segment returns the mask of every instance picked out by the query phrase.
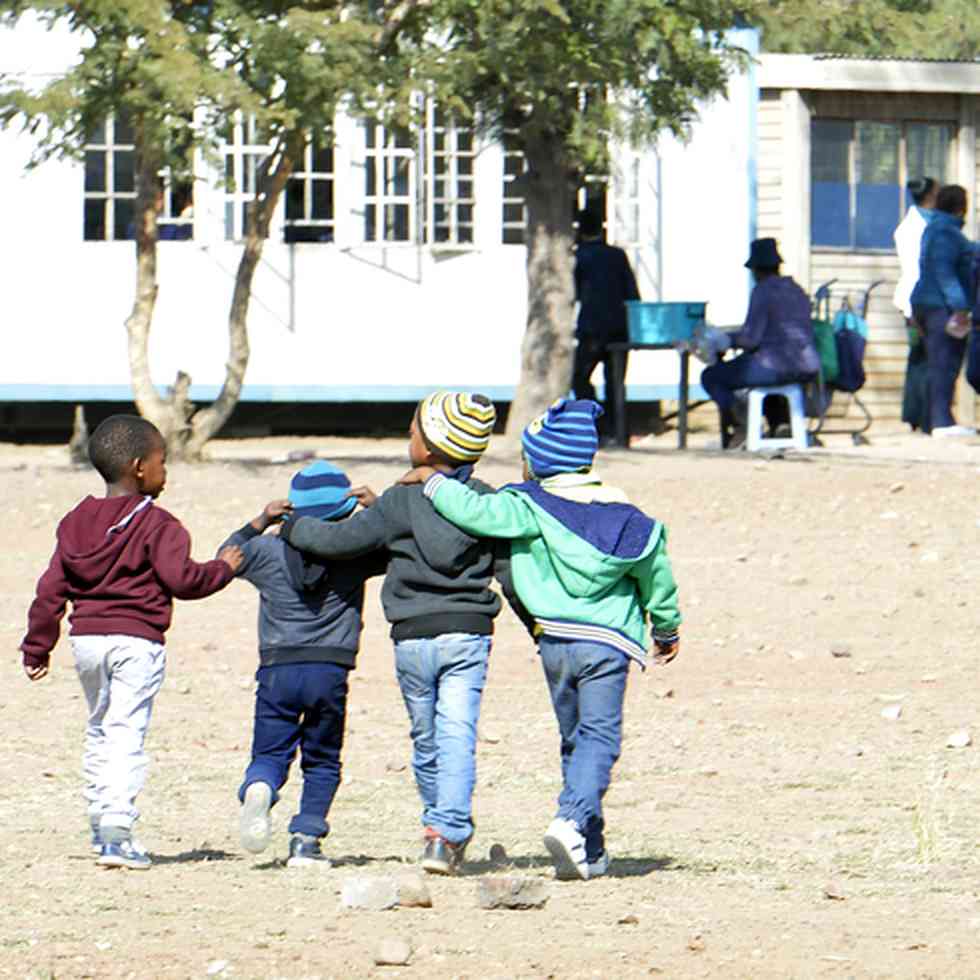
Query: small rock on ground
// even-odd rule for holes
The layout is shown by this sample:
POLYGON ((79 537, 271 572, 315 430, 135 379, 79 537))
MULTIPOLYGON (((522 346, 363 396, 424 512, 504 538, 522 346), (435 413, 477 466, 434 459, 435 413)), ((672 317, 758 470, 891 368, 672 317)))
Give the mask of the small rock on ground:
POLYGON ((341 905, 347 908, 379 911, 394 908, 399 902, 399 891, 397 883, 392 878, 378 877, 352 877, 343 882, 341 894, 341 905))
POLYGON ((397 889, 398 905, 403 907, 432 908, 432 901, 430 891, 422 875, 416 873, 399 875, 397 882, 397 889))
POLYGON ((535 879, 512 877, 486 877, 477 882, 477 906, 483 909, 522 909, 543 908, 549 899, 545 881, 535 879))
POLYGON ((376 965, 384 966, 386 965, 397 966, 408 965, 413 950, 407 941, 398 937, 386 937, 381 942, 375 954, 374 961, 376 965))

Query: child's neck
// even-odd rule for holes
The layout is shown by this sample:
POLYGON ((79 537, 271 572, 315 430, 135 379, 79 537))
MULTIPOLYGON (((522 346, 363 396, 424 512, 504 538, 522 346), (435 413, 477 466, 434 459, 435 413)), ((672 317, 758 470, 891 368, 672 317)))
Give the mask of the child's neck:
POLYGON ((140 494, 142 490, 136 482, 128 479, 124 479, 114 483, 107 483, 106 486, 105 498, 125 496, 140 494))

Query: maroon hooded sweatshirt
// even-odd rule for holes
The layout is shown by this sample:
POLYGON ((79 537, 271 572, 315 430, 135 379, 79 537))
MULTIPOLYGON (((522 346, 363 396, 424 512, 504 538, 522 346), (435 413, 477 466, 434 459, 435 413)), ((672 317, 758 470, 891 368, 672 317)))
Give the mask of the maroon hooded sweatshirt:
POLYGON ((37 593, 28 613, 28 631, 21 645, 25 666, 45 666, 57 641, 67 601, 72 603, 70 633, 75 636, 123 634, 162 643, 171 622, 173 598, 200 599, 219 591, 235 577, 231 567, 220 559, 198 564, 190 559, 190 536, 176 518, 140 494, 105 498, 86 497, 58 524, 56 549, 49 565, 37 584, 37 593))

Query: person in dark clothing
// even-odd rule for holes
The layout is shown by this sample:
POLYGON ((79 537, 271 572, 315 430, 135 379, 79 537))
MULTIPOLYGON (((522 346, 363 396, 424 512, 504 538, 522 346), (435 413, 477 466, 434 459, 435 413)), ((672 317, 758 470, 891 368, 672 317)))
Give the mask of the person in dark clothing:
POLYGON ((165 634, 171 623, 174 598, 202 599, 226 587, 243 558, 238 547, 224 546, 213 561, 198 564, 190 559, 190 536, 177 519, 154 503, 166 484, 166 446, 158 429, 140 416, 115 415, 100 423, 89 440, 89 458, 106 483, 104 497, 86 496, 58 525, 56 551, 37 586, 37 593, 28 613, 28 631, 20 646, 27 678, 37 682, 48 673, 50 654, 57 642, 67 604, 71 602, 70 629, 72 652, 89 711, 84 743, 83 769, 93 849, 101 866, 145 870, 152 865, 149 855, 132 839, 132 827, 140 815, 135 802, 144 784, 148 762, 144 747, 155 698, 163 682, 166 664, 165 634))
POLYGON ((809 298, 793 279, 779 274, 782 261, 774 238, 764 238, 751 242, 750 257, 744 265, 752 271, 756 284, 753 290, 745 323, 741 330, 730 333, 731 347, 743 349, 734 359, 719 362, 706 368, 700 382, 719 409, 723 448, 736 448, 744 437, 744 430, 735 413, 735 392, 740 389, 804 382, 816 376, 820 368, 812 324, 809 298))
POLYGON ((270 840, 270 808, 275 805, 299 746, 304 785, 298 813, 290 820, 288 867, 331 866, 320 844, 330 831, 327 816, 340 783, 349 671, 354 669, 361 631, 365 580, 386 570, 388 553, 381 548, 353 561, 330 563, 302 554, 280 537, 262 533, 288 515, 336 523, 351 514, 357 502, 346 474, 322 459, 311 464, 293 476, 288 499, 271 501, 257 517, 230 536, 224 544, 240 546, 245 559, 237 575, 253 584, 260 593, 258 630, 259 656, 251 759, 239 791, 241 844, 249 851, 261 854, 270 840))
MULTIPOLYGON (((494 542, 478 539, 460 530, 433 511, 419 486, 395 486, 376 498, 367 494, 360 500, 369 506, 347 521, 331 524, 306 518, 288 519, 280 535, 306 554, 346 561, 386 547, 390 557, 381 597, 394 644, 396 674, 411 724, 414 775, 422 806, 423 844, 422 869, 433 874, 456 874, 474 831, 472 804, 476 770, 476 734, 495 620, 502 603, 490 586, 499 562, 494 542)), ((411 424, 408 453, 413 465, 431 464, 450 479, 487 493, 492 489, 473 477, 473 469, 488 444, 496 417, 494 406, 484 395, 459 392, 436 392, 421 401, 411 424)))
POLYGON ((957 185, 942 187, 937 197, 935 214, 923 232, 920 253, 919 279, 911 293, 913 315, 918 325, 924 330, 928 367, 931 436, 937 438, 974 435, 974 429, 956 424, 951 407, 956 381, 966 352, 973 305, 971 270, 976 248, 961 231, 968 205, 966 190, 957 185))
POLYGON ((628 340, 626 302, 640 298, 634 274, 624 250, 602 241, 602 221, 599 215, 591 211, 582 211, 578 217, 580 238, 574 267, 575 299, 580 304, 576 330, 577 345, 574 358, 572 386, 577 399, 596 400, 596 393, 590 377, 598 364, 602 363, 605 388, 604 417, 604 435, 615 432, 615 405, 610 388, 612 376, 611 356, 606 348, 609 344, 628 340))

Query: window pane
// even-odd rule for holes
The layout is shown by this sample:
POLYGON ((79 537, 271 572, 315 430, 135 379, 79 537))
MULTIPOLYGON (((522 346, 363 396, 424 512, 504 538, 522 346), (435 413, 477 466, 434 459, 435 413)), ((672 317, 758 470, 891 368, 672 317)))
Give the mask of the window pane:
POLYGON ((384 210, 385 218, 385 239, 389 241, 409 241, 409 206, 404 204, 386 205, 384 210))
POLYGON ((319 220, 328 220, 333 218, 333 186, 332 181, 324 180, 317 180, 313 182, 312 209, 312 218, 319 220))
POLYGON ((106 160, 104 151, 85 151, 84 166, 85 175, 84 180, 84 189, 88 192, 104 192, 106 188, 106 160))
POLYGON ((328 174, 333 172, 333 146, 327 146, 323 147, 316 146, 312 156, 313 172, 328 174))
POLYGON ((376 206, 373 204, 367 204, 365 207, 365 241, 376 241, 376 236, 375 228, 376 220, 376 206))
POLYGON ((907 154, 907 172, 910 179, 927 176, 933 178, 941 185, 947 183, 950 151, 952 138, 949 126, 918 123, 909 123, 906 130, 907 154))
POLYGON ((811 158, 812 179, 814 183, 847 183, 849 179, 849 150, 852 133, 852 123, 832 120, 817 120, 812 123, 811 136, 811 158))
POLYGON ((286 189, 285 216, 287 221, 301 220, 305 217, 304 200, 304 180, 292 178, 288 181, 286 189))
POLYGON ((99 199, 85 199, 84 204, 84 240, 88 241, 99 240, 105 240, 105 213, 106 201, 99 199))
POLYGON ((135 200, 115 198, 114 205, 113 236, 115 240, 132 240, 135 236, 134 216, 135 212, 135 200))
POLYGON ((858 248, 874 248, 889 249, 893 247, 893 231, 901 219, 902 190, 899 184, 899 150, 900 128, 897 124, 858 121, 857 126, 857 174, 854 245, 858 248))
POLYGON ((858 184, 897 185, 899 176, 899 146, 900 128, 897 124, 866 122, 857 122, 857 154, 856 167, 858 184))
POLYGON ((126 114, 121 112, 114 118, 114 142, 117 144, 134 144, 134 134, 132 126, 126 114))
POLYGON ((113 155, 114 183, 112 190, 118 193, 129 193, 135 191, 135 155, 133 151, 115 151, 113 155))
POLYGON ((851 199, 850 176, 850 147, 853 131, 853 123, 837 120, 814 120, 811 129, 811 241, 814 246, 851 247, 850 205, 851 199))

